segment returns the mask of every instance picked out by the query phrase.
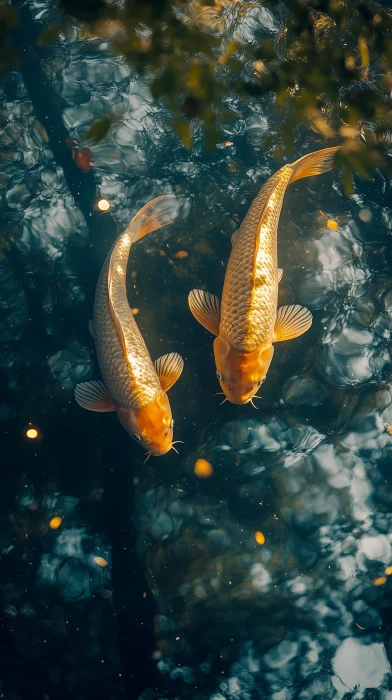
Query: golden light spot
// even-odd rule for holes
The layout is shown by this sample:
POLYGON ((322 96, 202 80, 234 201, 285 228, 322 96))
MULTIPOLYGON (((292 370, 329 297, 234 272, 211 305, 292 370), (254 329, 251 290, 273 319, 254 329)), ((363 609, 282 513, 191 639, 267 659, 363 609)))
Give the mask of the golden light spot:
POLYGON ((392 435, 392 426, 390 424, 386 423, 384 423, 384 426, 387 432, 391 437, 392 435))
POLYGON ((374 585, 377 586, 383 585, 385 584, 387 580, 386 576, 381 576, 383 577, 376 578, 373 582, 374 585))
POLYGON ((109 564, 108 563, 104 558, 99 556, 95 556, 93 559, 94 563, 96 563, 98 566, 105 567, 109 564))
POLYGON ((58 529, 62 523, 62 518, 58 516, 56 516, 52 518, 49 523, 49 527, 52 529, 58 529))
POLYGON ((97 204, 99 210, 102 211, 107 211, 110 209, 110 205, 109 201, 104 198, 103 198, 99 200, 97 204))
POLYGON ((196 460, 194 467, 194 471, 195 475, 199 478, 210 478, 213 474, 213 468, 211 464, 206 460, 202 458, 196 460))
POLYGON ((123 274, 123 268, 119 265, 117 265, 116 270, 119 274, 123 274))
POLYGON ((187 252, 184 250, 179 250, 181 251, 177 251, 174 255, 174 257, 178 259, 182 259, 188 257, 188 252, 187 252))
POLYGON ((385 573, 387 576, 392 575, 392 566, 388 566, 385 571, 385 573))
POLYGON ((30 439, 35 439, 37 438, 39 434, 37 429, 35 428, 29 428, 26 432, 26 437, 28 437, 30 439))
POLYGON ((256 541, 259 545, 264 545, 266 540, 264 534, 260 531, 256 531, 254 536, 256 541))
POLYGON ((263 61, 261 60, 257 60, 254 65, 254 69, 256 73, 262 74, 265 70, 265 65, 263 61))
POLYGON ((139 310, 140 312, 139 308, 135 307, 131 309, 133 315, 135 315, 139 314, 139 310))
POLYGON ((340 135, 345 138, 355 138, 357 135, 357 129, 354 127, 346 126, 342 126, 339 130, 340 135))
POLYGON ((355 57, 351 55, 349 56, 347 56, 344 62, 345 63, 345 67, 349 70, 353 70, 355 69, 356 61, 355 57))
POLYGON ((331 230, 337 231, 339 227, 338 222, 332 219, 328 219, 327 223, 327 227, 331 230))
POLYGON ((229 141, 227 141, 223 144, 227 147, 232 146, 233 144, 233 142, 229 141))

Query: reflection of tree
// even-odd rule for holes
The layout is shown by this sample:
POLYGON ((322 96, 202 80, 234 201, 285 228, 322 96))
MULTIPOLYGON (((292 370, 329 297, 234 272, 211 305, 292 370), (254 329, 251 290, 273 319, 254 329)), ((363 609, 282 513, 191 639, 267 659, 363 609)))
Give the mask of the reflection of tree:
MULTIPOLYGON (((194 118, 204 122, 206 145, 214 145, 221 137, 221 124, 235 117, 236 111, 230 100, 232 90, 247 102, 250 97, 276 93, 278 130, 269 140, 279 157, 295 144, 295 127, 305 124, 325 139, 343 139, 341 160, 344 164, 346 186, 350 187, 350 170, 363 175, 385 164, 383 142, 391 127, 391 105, 388 93, 392 63, 390 45, 392 22, 390 11, 369 0, 352 0, 348 2, 289 2, 285 8, 275 0, 266 3, 225 0, 190 2, 164 0, 158 3, 128 2, 123 6, 102 0, 95 2, 62 0, 59 4, 64 19, 43 32, 41 42, 52 41, 65 31, 70 18, 77 20, 80 37, 109 38, 113 52, 124 57, 131 67, 148 78, 154 98, 164 98, 174 117, 174 126, 185 145, 190 148, 195 129, 194 118)), ((90 137, 100 141, 120 115, 113 113, 93 125, 90 130, 90 137)))

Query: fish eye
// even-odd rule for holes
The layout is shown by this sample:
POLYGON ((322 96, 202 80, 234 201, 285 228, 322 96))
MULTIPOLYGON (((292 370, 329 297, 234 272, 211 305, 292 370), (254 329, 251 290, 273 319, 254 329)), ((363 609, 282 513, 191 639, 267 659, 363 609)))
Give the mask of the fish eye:
POLYGON ((217 372, 216 375, 219 381, 223 380, 222 379, 222 374, 219 372, 217 372))
POLYGON ((170 426, 172 429, 174 426, 174 421, 172 418, 170 426))
POLYGON ((138 441, 142 440, 141 439, 141 438, 138 434, 134 433, 134 435, 133 433, 131 437, 135 440, 138 441))

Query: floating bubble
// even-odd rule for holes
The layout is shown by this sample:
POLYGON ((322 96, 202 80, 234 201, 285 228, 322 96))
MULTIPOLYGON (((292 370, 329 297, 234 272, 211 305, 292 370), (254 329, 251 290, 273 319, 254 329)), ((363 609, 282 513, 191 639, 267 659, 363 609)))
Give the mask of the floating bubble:
POLYGON ((264 545, 266 540, 264 534, 260 531, 256 531, 254 536, 256 541, 259 545, 264 545))
POLYGON ((110 205, 109 201, 103 198, 99 200, 97 204, 99 210, 105 212, 109 210, 110 209, 110 205))
POLYGON ((210 478, 213 474, 213 468, 211 464, 206 460, 201 458, 201 459, 196 460, 194 467, 194 471, 195 475, 199 478, 210 478))
POLYGON ((361 209, 358 215, 361 220, 366 223, 371 221, 372 217, 373 216, 371 211, 368 209, 361 209))
POLYGON ((108 566, 108 563, 103 557, 99 556, 95 556, 93 559, 94 563, 101 567, 105 567, 108 566))
POLYGON ((52 518, 49 523, 49 527, 52 529, 57 529, 61 526, 62 522, 62 518, 58 516, 56 516, 52 518))
POLYGON ((26 432, 26 437, 30 439, 34 439, 38 438, 39 434, 38 430, 35 428, 29 428, 26 432))

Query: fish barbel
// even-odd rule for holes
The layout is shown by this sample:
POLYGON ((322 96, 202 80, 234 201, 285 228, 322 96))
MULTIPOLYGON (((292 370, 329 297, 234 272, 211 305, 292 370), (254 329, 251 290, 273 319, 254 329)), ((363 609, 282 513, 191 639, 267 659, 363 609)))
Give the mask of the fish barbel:
POLYGON ((198 322, 216 336, 214 343, 214 353, 218 380, 226 399, 235 404, 242 404, 252 401, 259 387, 264 381, 272 359, 274 350, 273 343, 298 337, 311 327, 312 316, 309 310, 298 305, 284 306, 278 310, 278 284, 284 272, 278 268, 277 249, 277 238, 278 224, 284 196, 288 184, 305 177, 320 174, 332 169, 334 156, 339 147, 332 147, 308 154, 295 162, 284 166, 266 182, 253 202, 237 233, 233 237, 233 245, 226 272, 221 303, 216 296, 201 290, 192 290, 189 295, 190 310, 198 322))
POLYGON ((149 233, 170 223, 176 218, 178 211, 178 201, 174 195, 163 195, 147 203, 134 217, 127 228, 119 237, 108 254, 98 279, 94 303, 93 320, 89 326, 95 342, 97 357, 103 380, 86 382, 77 385, 74 398, 83 407, 89 410, 101 412, 116 411, 120 421, 132 438, 146 448, 149 455, 163 455, 173 447, 173 421, 167 392, 179 378, 183 368, 183 360, 176 352, 162 356, 153 364, 147 348, 128 303, 126 288, 126 270, 131 245, 149 233))

